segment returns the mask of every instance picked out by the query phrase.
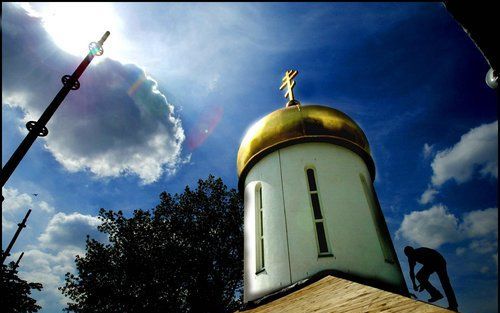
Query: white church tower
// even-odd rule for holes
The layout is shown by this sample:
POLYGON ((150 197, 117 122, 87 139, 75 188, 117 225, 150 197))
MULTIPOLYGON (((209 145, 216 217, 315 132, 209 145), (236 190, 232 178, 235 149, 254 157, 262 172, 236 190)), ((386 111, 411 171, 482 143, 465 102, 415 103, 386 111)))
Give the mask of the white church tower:
POLYGON ((286 96, 290 100, 286 107, 272 112, 255 123, 245 135, 238 152, 237 163, 240 190, 244 195, 244 303, 256 300, 323 271, 328 270, 402 294, 408 292, 373 185, 375 170, 367 138, 360 127, 347 115, 333 108, 317 105, 302 106, 293 96, 294 78, 298 71, 287 71, 280 89, 287 88, 286 96))

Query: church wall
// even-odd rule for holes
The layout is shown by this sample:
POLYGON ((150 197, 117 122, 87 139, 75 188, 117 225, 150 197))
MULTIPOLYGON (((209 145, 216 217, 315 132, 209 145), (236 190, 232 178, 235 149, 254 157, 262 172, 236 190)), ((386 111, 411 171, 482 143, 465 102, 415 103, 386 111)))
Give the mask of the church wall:
POLYGON ((283 148, 269 154, 252 167, 245 180, 245 302, 257 299, 265 295, 326 269, 333 269, 367 278, 375 279, 398 286, 404 283, 400 269, 396 264, 386 262, 387 256, 383 252, 383 248, 390 251, 390 241, 378 237, 383 235, 376 227, 377 223, 373 213, 376 199, 364 190, 359 175, 363 175, 371 188, 371 177, 363 160, 356 154, 345 148, 327 143, 311 143, 299 144, 283 148), (329 250, 332 255, 318 257, 318 249, 314 218, 307 181, 306 171, 308 167, 314 168, 329 250), (256 275, 256 232, 255 186, 262 183, 263 196, 265 259, 265 271, 256 275))
POLYGON ((403 279, 399 268, 393 264, 386 262, 383 249, 387 241, 380 238, 376 228, 376 221, 373 216, 373 198, 367 199, 359 175, 363 174, 369 184, 371 184, 371 177, 363 160, 356 154, 346 148, 326 143, 305 143, 284 148, 279 151, 283 175, 286 215, 294 217, 287 219, 288 236, 290 250, 292 281, 298 281, 322 270, 333 269, 398 285, 403 279), (324 219, 329 249, 332 255, 319 257, 316 239, 316 233, 305 168, 314 167, 321 208, 324 219))
POLYGON ((244 302, 257 299, 291 284, 286 231, 279 160, 277 154, 272 154, 263 158, 247 175, 244 196, 244 294, 244 302), (265 269, 257 274, 257 246, 256 237, 257 221, 255 191, 258 184, 262 184, 263 220, 265 269))

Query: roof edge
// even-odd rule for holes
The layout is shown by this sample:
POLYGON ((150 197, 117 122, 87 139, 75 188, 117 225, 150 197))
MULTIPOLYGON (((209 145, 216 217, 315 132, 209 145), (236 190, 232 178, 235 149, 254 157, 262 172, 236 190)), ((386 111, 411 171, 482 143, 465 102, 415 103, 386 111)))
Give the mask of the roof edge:
POLYGON ((243 304, 239 310, 241 312, 252 309, 271 302, 292 293, 316 282, 328 276, 332 276, 348 280, 357 283, 369 286, 406 297, 410 298, 410 294, 407 290, 403 290, 391 284, 381 282, 381 281, 345 273, 340 271, 331 269, 332 270, 327 270, 321 271, 308 278, 297 282, 273 293, 252 301, 243 304))

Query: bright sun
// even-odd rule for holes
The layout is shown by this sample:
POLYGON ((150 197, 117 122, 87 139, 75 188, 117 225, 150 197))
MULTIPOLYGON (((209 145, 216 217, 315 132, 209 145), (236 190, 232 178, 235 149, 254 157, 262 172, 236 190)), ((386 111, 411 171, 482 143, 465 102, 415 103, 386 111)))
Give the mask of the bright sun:
MULTIPOLYGON (((43 19, 43 24, 46 30, 51 36, 59 47, 70 54, 77 56, 85 56, 88 52, 88 46, 90 42, 97 42, 108 29, 112 33, 104 45, 104 54, 109 57, 117 47, 118 40, 116 40, 118 36, 119 21, 111 3, 101 3, 95 2, 93 3, 46 3, 35 9, 43 19)), ((98 60, 103 58, 95 58, 98 60)))

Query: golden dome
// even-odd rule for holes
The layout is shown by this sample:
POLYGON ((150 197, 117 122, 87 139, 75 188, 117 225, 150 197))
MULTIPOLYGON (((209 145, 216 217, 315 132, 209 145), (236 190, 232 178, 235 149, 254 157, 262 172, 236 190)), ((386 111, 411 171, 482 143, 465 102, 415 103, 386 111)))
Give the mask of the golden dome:
POLYGON ((291 145, 304 142, 327 142, 346 147, 360 156, 366 163, 373 181, 375 174, 375 168, 370 153, 368 141, 362 129, 349 117, 341 111, 328 107, 317 105, 302 106, 297 104, 274 111, 264 117, 251 126, 242 140, 237 157, 237 171, 241 187, 246 175, 253 165, 266 155, 280 148, 291 145))

